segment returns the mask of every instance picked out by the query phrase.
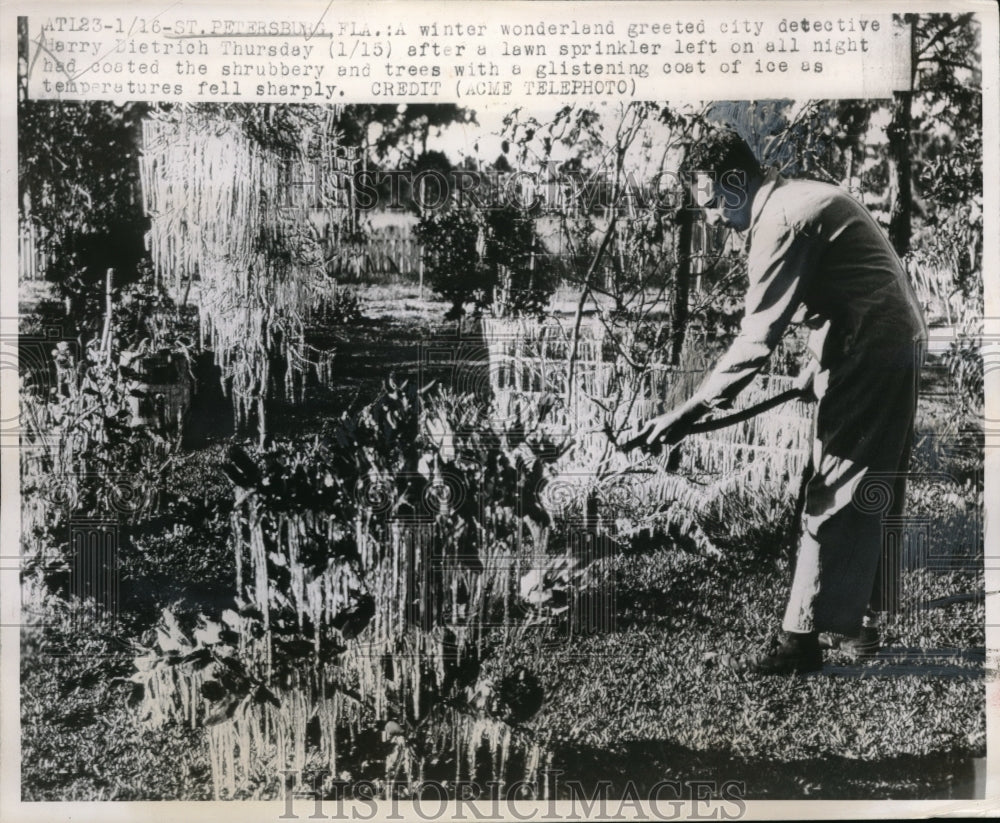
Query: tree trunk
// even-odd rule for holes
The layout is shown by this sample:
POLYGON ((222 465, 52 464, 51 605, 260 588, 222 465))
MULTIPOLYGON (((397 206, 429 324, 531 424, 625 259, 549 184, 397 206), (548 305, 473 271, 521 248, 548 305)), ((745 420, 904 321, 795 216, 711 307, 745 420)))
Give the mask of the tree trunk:
POLYGON ((889 238, 896 251, 901 257, 906 255, 910 248, 912 200, 912 169, 910 153, 911 111, 912 92, 908 91, 894 92, 891 122, 887 129, 891 194, 891 209, 889 225, 889 238))
POLYGON ((905 20, 909 30, 911 61, 909 89, 894 92, 891 120, 887 130, 891 203, 890 207, 889 238, 898 255, 903 258, 910 251, 912 201, 912 173, 910 136, 912 128, 912 102, 915 79, 916 49, 916 29, 913 15, 906 15, 905 20))
POLYGON ((680 364, 689 316, 689 298, 691 274, 691 254, 693 234, 694 209, 681 207, 676 218, 678 225, 676 245, 676 257, 677 263, 672 318, 671 364, 675 366, 680 364))

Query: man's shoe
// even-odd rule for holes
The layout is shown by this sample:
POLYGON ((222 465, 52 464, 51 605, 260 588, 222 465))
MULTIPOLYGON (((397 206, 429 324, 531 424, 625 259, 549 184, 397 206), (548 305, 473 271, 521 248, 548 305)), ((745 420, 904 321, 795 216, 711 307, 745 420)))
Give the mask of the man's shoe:
POLYGON ((877 628, 873 626, 863 626, 857 635, 847 635, 830 632, 821 633, 818 640, 820 648, 838 649, 854 659, 868 658, 877 655, 881 648, 880 636, 877 628))
POLYGON ((879 632, 874 626, 864 626, 857 636, 848 638, 841 642, 840 649, 855 658, 865 658, 875 656, 881 648, 879 632))
POLYGON ((799 674, 820 671, 823 664, 822 653, 816 633, 805 634, 786 633, 781 643, 775 643, 768 653, 751 662, 748 669, 751 673, 761 675, 778 675, 799 674))

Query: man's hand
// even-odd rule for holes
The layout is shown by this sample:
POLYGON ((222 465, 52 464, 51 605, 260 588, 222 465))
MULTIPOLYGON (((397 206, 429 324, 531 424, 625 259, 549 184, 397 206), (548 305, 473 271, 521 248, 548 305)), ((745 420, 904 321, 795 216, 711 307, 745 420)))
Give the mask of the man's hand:
POLYGON ((705 412, 700 405, 692 407, 685 406, 649 419, 641 427, 639 433, 622 445, 623 450, 628 451, 638 448, 657 455, 664 445, 671 446, 676 444, 688 434, 692 426, 705 412))
POLYGON ((802 399, 812 402, 817 400, 824 393, 829 377, 828 371, 821 370, 816 360, 812 360, 809 364, 801 373, 795 381, 794 387, 802 392, 802 399))

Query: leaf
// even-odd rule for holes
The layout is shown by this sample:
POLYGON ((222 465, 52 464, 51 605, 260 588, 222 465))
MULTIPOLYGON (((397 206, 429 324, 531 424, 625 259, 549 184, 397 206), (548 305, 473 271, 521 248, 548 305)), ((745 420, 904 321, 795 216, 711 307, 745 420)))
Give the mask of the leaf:
POLYGON ((353 608, 338 613, 331 622, 332 626, 340 631, 342 636, 346 639, 351 639, 361 633, 375 615, 375 600, 368 594, 361 596, 353 608))
POLYGON ((287 640, 283 639, 276 639, 275 644, 277 648, 284 654, 293 659, 299 659, 311 656, 315 650, 314 644, 310 640, 292 638, 287 640))
POLYGON ((224 609, 221 615, 221 619, 224 624, 234 631, 238 632, 242 627, 242 622, 238 613, 232 609, 224 609))
POLYGON ((223 699, 227 693, 225 688, 218 681, 212 680, 207 680, 202 683, 201 690, 202 695, 208 700, 212 702, 216 702, 223 699))
POLYGON ((249 604, 239 609, 239 614, 244 617, 261 622, 263 621, 263 615, 259 608, 251 604, 249 604))
POLYGON ((544 572, 539 569, 531 569, 521 577, 519 588, 521 599, 533 604, 534 605, 540 605, 547 601, 551 597, 551 593, 545 591, 544 584, 544 572))
POLYGON ((334 662, 338 656, 347 650, 347 647, 329 640, 325 640, 321 645, 319 659, 323 662, 334 662))
POLYGON ((254 488, 255 484, 249 481, 247 477, 233 466, 224 462, 221 466, 222 470, 233 484, 239 488, 249 489, 254 488))
POLYGON ((231 446, 227 453, 228 458, 232 467, 238 475, 242 476, 247 486, 254 486, 261 480, 261 472, 256 462, 241 448, 237 446, 231 446))
POLYGON ((422 476, 429 480, 434 476, 435 470, 435 455, 428 453, 423 453, 418 460, 417 469, 422 476))
POLYGON ((220 642, 221 623, 210 620, 199 614, 199 619, 200 625, 196 627, 193 633, 193 637, 196 642, 206 646, 216 644, 220 642))
POLYGON ((244 666, 236 657, 230 656, 224 656, 217 659, 217 662, 224 666, 233 674, 242 679, 246 677, 244 666))
POLYGON ((253 693, 252 698, 256 704, 261 705, 268 703, 276 707, 280 707, 281 703, 277 696, 263 684, 259 684, 253 693))
POLYGON ((164 652, 174 651, 179 652, 190 650, 192 646, 179 624, 175 615, 168 609, 164 609, 161 616, 161 624, 156 627, 157 639, 158 644, 164 652))
POLYGON ((128 708, 135 710, 141 703, 145 695, 145 687, 143 683, 136 682, 133 683, 128 697, 126 701, 128 708))
POLYGON ((223 629, 219 635, 219 642, 217 651, 220 653, 231 653, 234 647, 238 645, 240 636, 237 632, 227 629, 223 629), (229 651, 222 651, 227 648, 229 651))
POLYGON ((200 670, 205 668, 212 663, 213 659, 211 652, 207 647, 201 647, 184 657, 182 662, 194 664, 195 670, 200 670))
POLYGON ((404 731, 402 727, 399 723, 393 720, 387 720, 384 725, 382 731, 382 740, 386 742, 393 740, 395 738, 402 738, 404 735, 404 731))
POLYGON ((234 713, 237 705, 237 701, 231 701, 229 702, 218 702, 214 704, 215 707, 206 716, 204 720, 204 726, 210 726, 217 725, 231 718, 234 713))

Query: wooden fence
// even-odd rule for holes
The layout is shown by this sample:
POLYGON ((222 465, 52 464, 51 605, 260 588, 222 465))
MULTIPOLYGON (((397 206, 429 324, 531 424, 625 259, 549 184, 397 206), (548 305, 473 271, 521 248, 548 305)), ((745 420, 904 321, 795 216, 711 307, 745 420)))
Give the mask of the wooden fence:
POLYGON ((361 243, 344 245, 330 266, 332 275, 351 281, 362 283, 379 282, 396 278, 402 278, 416 282, 419 278, 422 253, 422 246, 410 234, 382 234, 377 232, 361 243))
POLYGON ((19 281, 30 281, 43 279, 49 267, 53 261, 53 254, 41 243, 34 225, 29 221, 24 221, 19 224, 18 243, 18 273, 19 281))

